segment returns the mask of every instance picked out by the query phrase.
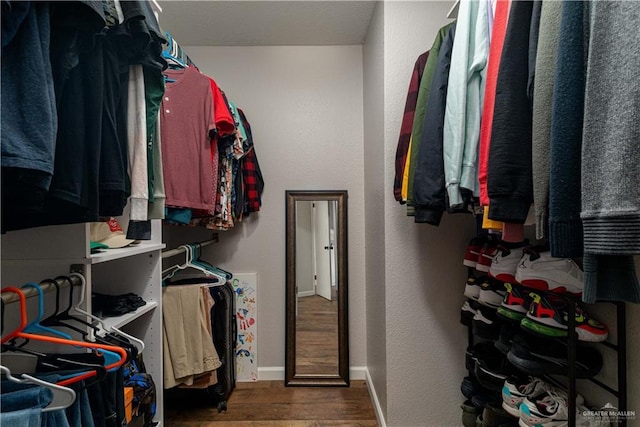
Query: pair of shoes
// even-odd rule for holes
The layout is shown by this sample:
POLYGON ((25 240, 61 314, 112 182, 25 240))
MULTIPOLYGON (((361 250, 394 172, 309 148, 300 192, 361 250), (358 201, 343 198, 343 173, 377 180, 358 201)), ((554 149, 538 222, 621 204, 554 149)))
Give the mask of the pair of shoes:
POLYGON ((489 272, 491 264, 497 252, 497 239, 490 237, 479 236, 473 238, 468 245, 466 249, 463 264, 468 267, 473 268, 480 272, 485 273, 489 272))
MULTIPOLYGON (((506 290, 504 298, 497 310, 498 317, 510 321, 520 323, 521 327, 536 334, 548 337, 566 337, 568 333, 568 301, 562 298, 535 292, 516 284, 505 283, 504 286, 506 290)), ((608 330, 607 326, 589 317, 578 303, 575 303, 575 314, 576 330, 579 340, 590 342, 602 342, 608 338, 608 330)))
MULTIPOLYGON (((519 418, 519 409, 522 403, 527 399, 531 402, 535 402, 542 395, 549 391, 553 391, 556 393, 566 395, 566 391, 560 389, 538 377, 533 376, 523 377, 514 377, 507 378, 504 384, 502 391, 502 396, 503 400, 502 407, 510 414, 519 418)), ((584 398, 577 393, 576 400, 576 404, 584 404, 584 398)))
POLYGON ((589 342, 601 342, 607 339, 608 335, 608 330, 607 326, 588 316, 579 303, 548 295, 533 292, 529 292, 529 297, 531 300, 530 307, 525 316, 521 321, 521 328, 546 337, 566 337, 568 334, 568 310, 569 304, 575 304, 575 329, 579 340, 589 342))
MULTIPOLYGON (((556 389, 546 391, 535 398, 525 398, 519 408, 520 426, 525 427, 554 426, 568 426, 569 414, 568 396, 564 391, 556 389)), ((576 398, 576 425, 583 427, 608 425, 607 421, 599 417, 587 417, 583 415, 587 409, 583 404, 584 400, 579 394, 576 398)))
POLYGON ((532 247, 524 249, 522 258, 517 266, 515 277, 516 282, 531 288, 560 293, 570 293, 578 295, 582 294, 584 286, 584 273, 574 261, 568 258, 553 258, 550 251, 532 247))
POLYGON ((584 273, 573 260, 566 258, 554 258, 549 251, 541 247, 529 247, 526 241, 519 244, 511 244, 509 248, 502 245, 498 245, 498 252, 493 261, 488 275, 504 282, 521 284, 530 288, 561 293, 570 293, 578 295, 582 293, 584 285, 584 273))
MULTIPOLYGON (((517 333, 513 336, 511 347, 506 357, 512 365, 526 374, 539 377, 550 374, 567 375, 569 366, 568 355, 568 345, 566 341, 538 337, 527 334, 517 333)), ((586 346, 579 343, 576 350, 576 360, 575 364, 576 378, 585 379, 592 378, 600 372, 603 364, 602 356, 595 348, 586 346)))

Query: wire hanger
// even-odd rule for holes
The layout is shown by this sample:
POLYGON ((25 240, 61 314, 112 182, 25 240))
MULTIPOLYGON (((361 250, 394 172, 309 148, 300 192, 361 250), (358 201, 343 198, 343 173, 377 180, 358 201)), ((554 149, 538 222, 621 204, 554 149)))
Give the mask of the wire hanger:
MULTIPOLYGON (((20 326, 15 330, 3 337, 0 341, 0 343, 5 343, 14 337, 18 337, 58 344, 69 345, 97 350, 113 352, 120 356, 119 360, 112 363, 106 366, 107 370, 117 369, 125 363, 127 359, 127 352, 121 347, 82 341, 70 340, 54 337, 25 333, 23 331, 27 324, 26 303, 26 299, 24 294, 19 288, 13 287, 6 287, 1 290, 0 293, 12 292, 18 295, 20 306, 20 326)), ((96 375, 98 373, 94 370, 84 374, 78 375, 61 381, 56 384, 60 385, 68 385, 96 375)))
POLYGON ((49 405, 41 410, 44 412, 48 412, 58 410, 66 409, 74 403, 77 395, 73 389, 48 382, 23 373, 20 378, 14 377, 11 372, 7 367, 0 365, 0 370, 6 377, 10 381, 20 384, 32 384, 41 386, 51 390, 53 393, 53 398, 49 405))

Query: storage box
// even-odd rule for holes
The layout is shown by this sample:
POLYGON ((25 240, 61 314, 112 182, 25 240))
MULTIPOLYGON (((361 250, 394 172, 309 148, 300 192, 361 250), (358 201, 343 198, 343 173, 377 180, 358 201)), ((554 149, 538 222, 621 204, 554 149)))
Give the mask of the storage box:
POLYGON ((124 393, 125 411, 126 419, 127 423, 131 423, 132 419, 132 405, 134 394, 133 387, 124 387, 124 393))

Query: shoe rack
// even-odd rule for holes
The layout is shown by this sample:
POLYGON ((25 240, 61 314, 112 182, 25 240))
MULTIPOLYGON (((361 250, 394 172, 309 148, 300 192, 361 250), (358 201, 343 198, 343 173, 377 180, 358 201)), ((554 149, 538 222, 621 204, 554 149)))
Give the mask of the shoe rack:
MULTIPOLYGON (((627 371, 626 362, 627 358, 626 321, 626 306, 624 302, 606 302, 616 307, 616 325, 617 335, 615 344, 605 341, 598 343, 617 353, 617 389, 594 378, 589 378, 588 381, 605 390, 618 399, 618 411, 623 412, 627 410, 627 371)), ((568 302, 568 366, 568 391, 569 427, 576 427, 576 397, 577 393, 576 380, 576 364, 578 336, 575 330, 576 326, 575 317, 575 305, 582 300, 573 296, 535 290, 541 293, 561 298, 568 302)), ((619 420, 619 426, 626 427, 628 421, 624 418, 619 420)))
MULTIPOLYGON (((624 302, 601 302, 613 305, 616 309, 615 323, 616 335, 616 343, 605 341, 596 343, 617 353, 617 385, 614 387, 594 378, 587 380, 609 393, 617 399, 617 410, 621 412, 627 411, 628 400, 627 391, 627 342, 626 319, 626 306, 624 302)), ((567 347, 568 370, 566 374, 567 380, 568 410, 569 414, 568 427, 576 427, 576 407, 577 385, 576 370, 578 335, 576 331, 575 310, 576 303, 581 303, 581 299, 572 295, 555 293, 536 289, 536 293, 561 298, 567 302, 568 310, 568 320, 567 347)), ((472 347, 475 343, 472 328, 468 326, 468 346, 472 347)), ((622 427, 626 427, 628 421, 623 417, 616 423, 622 427)), ((468 275, 474 275, 475 269, 469 268, 468 275)), ((551 382, 558 383, 554 378, 549 378, 551 382)))

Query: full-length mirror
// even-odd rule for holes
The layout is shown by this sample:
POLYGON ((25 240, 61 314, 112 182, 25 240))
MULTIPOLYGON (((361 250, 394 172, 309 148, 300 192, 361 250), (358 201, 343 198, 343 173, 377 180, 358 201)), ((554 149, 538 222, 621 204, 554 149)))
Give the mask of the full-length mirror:
POLYGON ((347 191, 286 191, 286 343, 285 384, 289 386, 349 386, 347 279, 347 191))

